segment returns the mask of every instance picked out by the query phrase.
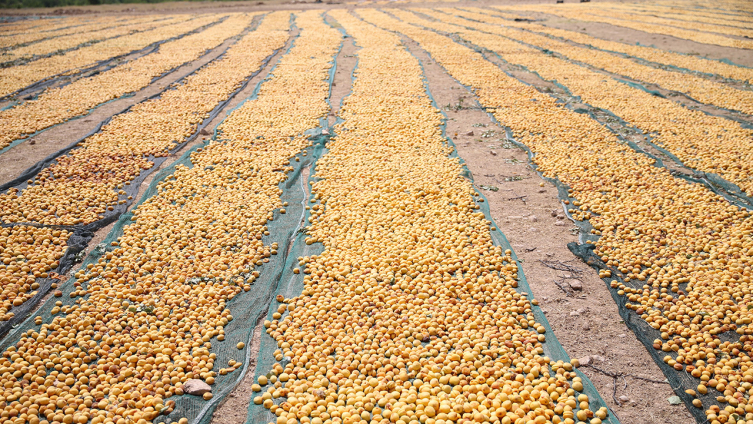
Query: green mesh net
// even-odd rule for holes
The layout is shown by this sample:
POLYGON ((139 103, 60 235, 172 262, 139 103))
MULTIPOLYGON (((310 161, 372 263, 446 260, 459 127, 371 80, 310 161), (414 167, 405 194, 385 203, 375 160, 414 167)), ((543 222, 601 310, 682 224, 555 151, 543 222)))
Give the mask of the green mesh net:
MULTIPOLYGON (((275 296, 279 294, 286 298, 299 296, 303 289, 303 274, 294 274, 293 269, 299 266, 297 257, 317 255, 323 251, 323 246, 319 243, 308 245, 305 241, 306 235, 302 232, 297 234, 290 249, 286 264, 282 268, 282 272, 275 296)), ((569 362, 570 358, 556 338, 551 327, 539 306, 532 305, 531 309, 537 322, 543 325, 547 333, 546 342, 543 343, 544 353, 554 361, 559 360, 569 362)), ((278 349, 277 342, 263 331, 254 379, 267 375, 275 364, 274 351, 278 349)), ((249 406, 246 424, 259 424, 275 422, 276 416, 262 405, 258 405, 251 401, 249 406)), ((583 392, 589 397, 591 410, 596 410, 607 405, 597 391, 586 375, 576 369, 576 374, 582 379, 584 388, 583 392)), ((519 281, 517 291, 521 293, 526 293, 529 300, 533 300, 533 294, 523 272, 522 265, 513 251, 512 256, 518 266, 519 281)), ((462 159, 457 155, 454 143, 446 134, 446 116, 443 121, 442 130, 445 140, 453 149, 452 157, 458 159, 462 166, 462 176, 473 182, 472 174, 462 159)), ((495 226, 486 197, 477 191, 476 203, 483 214, 495 226)), ((495 246, 500 246, 504 250, 508 249, 513 250, 507 239, 499 230, 492 231, 492 239, 495 246)), ((434 108, 441 110, 432 96, 428 86, 428 82, 424 79, 425 90, 431 98, 434 108)), ((619 423, 614 415, 610 415, 602 422, 614 424, 619 423)), ((317 182, 314 166, 308 182, 317 182)), ((277 310, 271 307, 265 319, 273 320, 272 314, 277 310)), ((284 368, 289 361, 288 357, 279 362, 284 368)), ((284 398, 279 398, 274 401, 278 405, 284 402, 284 398)), ((305 220, 310 216, 309 212, 305 211, 305 220)))

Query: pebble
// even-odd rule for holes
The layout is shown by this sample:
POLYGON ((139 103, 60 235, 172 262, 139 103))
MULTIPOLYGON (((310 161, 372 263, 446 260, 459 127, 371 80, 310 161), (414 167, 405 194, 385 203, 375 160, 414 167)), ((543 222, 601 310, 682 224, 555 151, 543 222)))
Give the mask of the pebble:
POLYGON ((587 366, 591 364, 592 363, 592 359, 590 356, 586 356, 584 357, 579 359, 579 362, 581 366, 587 366))
POLYGON ((558 211, 557 210, 553 210, 551 213, 552 218, 553 217, 557 217, 558 213, 558 211))
POLYGON ((533 214, 530 218, 531 221, 534 222, 538 222, 538 218, 534 215, 533 214))
POLYGON ((619 401, 624 403, 629 401, 630 400, 627 396, 623 395, 622 395, 618 397, 619 401))
POLYGON ((491 155, 496 156, 497 154, 497 152, 493 150, 491 150, 490 153, 491 155))
POLYGON ((468 132, 464 135, 469 136, 473 136, 474 134, 473 130, 468 132))
POLYGON ((201 380, 197 379, 189 379, 182 387, 183 392, 187 394, 200 396, 206 393, 211 392, 211 388, 208 384, 201 380))
POLYGON ((583 288, 582 284, 580 281, 576 280, 571 280, 573 281, 569 281, 568 283, 573 290, 581 291, 583 288))
POLYGON ((565 222, 560 220, 559 220, 553 225, 558 226, 565 226, 565 222))

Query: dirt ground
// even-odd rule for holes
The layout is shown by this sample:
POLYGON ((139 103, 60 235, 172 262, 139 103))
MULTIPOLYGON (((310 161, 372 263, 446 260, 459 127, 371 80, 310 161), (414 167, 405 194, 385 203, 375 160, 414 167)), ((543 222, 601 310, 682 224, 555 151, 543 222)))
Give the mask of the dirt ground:
MULTIPOLYGON (((448 118, 447 131, 472 173, 477 187, 488 199, 493 217, 523 263, 523 269, 535 296, 539 300, 556 337, 572 358, 588 359, 594 366, 582 368, 622 423, 689 423, 694 421, 683 405, 672 406, 667 400, 673 392, 643 346, 621 320, 615 305, 602 279, 567 250, 566 243, 577 240, 576 228, 565 216, 555 188, 541 179, 530 167, 525 152, 505 141, 504 131, 479 107, 471 93, 453 79, 416 44, 405 38, 405 44, 423 64, 431 93, 448 118), (545 264, 564 263, 574 267, 576 272, 557 271, 545 264), (651 382, 630 377, 615 380, 604 373, 622 373, 657 381, 651 382)), ((228 46, 228 41, 193 63, 184 66, 130 97, 105 104, 86 116, 55 127, 12 149, 0 156, 0 184, 9 181, 42 158, 74 142, 108 117, 142 100, 219 55, 228 46)), ((709 45, 602 24, 574 21, 544 14, 534 14, 541 24, 583 32, 609 40, 652 45, 660 48, 719 59, 726 58, 743 65, 753 66, 753 54, 748 51, 709 45)), ((177 13, 236 12, 258 10, 354 7, 346 4, 275 1, 263 2, 191 2, 73 7, 55 10, 0 11, 0 15, 53 13, 62 14, 91 13, 177 13)), ((256 360, 253 350, 258 349, 261 333, 260 327, 255 330, 247 376, 215 412, 213 422, 219 424, 239 424, 245 421, 256 360)), ((331 101, 330 125, 334 123, 341 99, 350 92, 351 73, 357 62, 357 47, 347 37, 338 58, 331 101)), ((460 2, 456 3, 392 3, 388 5, 368 4, 364 7, 483 7, 487 2, 460 2)), ((247 98, 282 54, 278 54, 227 106, 228 111, 247 98)), ((500 61, 494 62, 515 77, 540 87, 554 87, 531 74, 508 68, 500 61)), ((89 249, 102 240, 110 230, 110 226, 98 231, 89 249)), ((207 127, 212 130, 226 115, 224 111, 207 127)), ((176 152, 161 168, 173 163, 183 152, 176 152)), ((136 199, 140 198, 152 177, 144 182, 136 199)), ((515 0, 514 3, 543 3, 535 0, 515 0)))
MULTIPOLYGON (((472 94, 452 78, 412 41, 406 40, 406 45, 422 61, 432 94, 448 118, 447 131, 457 145, 459 155, 465 160, 472 173, 476 186, 488 199, 493 218, 523 263, 524 273, 556 336, 572 358, 589 358, 597 368, 613 373, 627 373, 662 381, 664 377, 643 346, 621 320, 616 306, 602 280, 567 249, 566 244, 577 240, 577 229, 565 216, 555 186, 544 182, 529 165, 526 152, 505 141, 504 130, 493 122, 474 100, 472 94), (544 264, 565 263, 579 270, 582 274, 553 270, 544 264), (569 296, 556 282, 564 283, 573 295, 569 296)), ((621 379, 617 387, 616 400, 612 398, 613 379, 590 368, 582 368, 622 423, 672 423, 693 421, 683 406, 670 406, 666 399, 673 395, 669 385, 628 379, 626 387, 621 379)), ((534 82, 531 75, 526 82, 534 82)))
POLYGON ((639 44, 687 54, 696 55, 713 59, 728 59, 735 63, 749 67, 753 65, 753 53, 742 49, 705 44, 661 34, 649 33, 628 28, 615 26, 603 23, 595 22, 577 21, 550 14, 540 13, 522 13, 522 15, 529 16, 541 21, 536 23, 567 30, 582 32, 599 38, 631 44, 639 44))
POLYGON ((155 94, 219 56, 233 43, 235 39, 230 39, 214 49, 207 52, 197 60, 184 65, 178 68, 128 97, 120 98, 97 107, 90 114, 73 119, 63 124, 52 127, 46 130, 0 155, 0 185, 17 177, 24 171, 38 161, 77 141, 92 131, 103 121, 112 116, 121 112, 155 94))

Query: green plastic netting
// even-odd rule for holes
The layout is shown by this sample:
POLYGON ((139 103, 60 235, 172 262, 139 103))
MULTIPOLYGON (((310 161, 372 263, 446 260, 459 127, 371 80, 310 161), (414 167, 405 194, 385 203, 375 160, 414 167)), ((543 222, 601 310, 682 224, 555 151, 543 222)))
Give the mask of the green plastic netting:
MULTIPOLYGON (((294 274, 293 269, 299 266, 297 257, 315 255, 323 252, 323 246, 319 243, 307 245, 305 241, 306 235, 300 232, 294 240, 286 263, 283 267, 279 286, 275 295, 280 294, 287 299, 300 295, 303 289, 303 274, 294 274)), ((543 344, 544 354, 554 361, 562 360, 568 362, 570 358, 556 338, 545 316, 539 306, 531 305, 536 321, 545 326, 547 337, 543 344)), ((263 332, 256 366, 255 379, 268 373, 276 362, 273 353, 278 348, 277 343, 272 337, 263 332)), ((275 422, 276 416, 261 405, 250 402, 246 424, 259 424, 275 422)), ((576 369, 576 373, 583 381, 584 388, 583 393, 589 396, 592 411, 607 406, 587 376, 576 369)), ((454 143, 446 134, 446 117, 443 112, 442 132, 447 143, 453 150, 451 157, 456 158, 462 166, 462 176, 473 182, 472 174, 462 159, 457 154, 454 143)), ((530 301, 534 298, 524 274, 522 265, 513 251, 512 257, 517 262, 519 279, 518 292, 527 294, 530 301)), ((476 203, 486 218, 495 226, 489 207, 488 202, 483 194, 477 191, 476 203)), ((492 231, 492 239, 495 245, 507 249, 513 250, 505 235, 498 231, 492 231)), ((424 86, 436 109, 441 110, 431 94, 428 84, 424 76, 424 86)), ((602 422, 613 424, 619 423, 613 414, 602 422)), ((316 182, 316 175, 312 166, 309 182, 316 182)), ((270 308, 267 319, 272 320, 272 314, 276 309, 270 308)), ((280 363, 283 367, 287 365, 289 359, 285 358, 280 363)), ((284 398, 275 399, 276 404, 282 403, 284 398)), ((305 220, 310 216, 306 210, 305 220)))
MULTIPOLYGON (((205 401, 200 397, 186 395, 169 398, 177 403, 174 411, 168 416, 160 416, 153 422, 172 422, 186 416, 192 423, 209 422, 216 407, 241 379, 247 369, 250 355, 250 341, 253 330, 259 320, 263 318, 275 292, 287 255, 287 248, 290 240, 298 230, 303 209, 304 193, 301 174, 322 147, 327 136, 314 136, 305 156, 298 154, 299 162, 290 162, 294 169, 289 175, 289 179, 280 186, 283 190, 282 201, 289 203, 286 215, 275 211, 274 220, 267 224, 271 235, 263 237, 264 245, 278 242, 280 255, 257 269, 261 273, 248 292, 241 291, 227 306, 234 318, 225 328, 225 341, 212 340, 213 346, 212 352, 217 355, 216 363, 223 367, 231 359, 243 362, 243 368, 224 376, 217 375, 213 388, 214 398, 210 401, 205 401), (240 341, 247 346, 242 350, 234 348, 240 341)), ((131 220, 133 214, 129 212, 121 217, 105 240, 90 253, 82 264, 84 268, 89 264, 96 264, 100 257, 114 249, 109 243, 116 241, 131 220)), ((50 312, 57 301, 70 306, 77 301, 68 296, 74 289, 75 277, 60 286, 63 296, 59 298, 51 298, 38 309, 35 315, 41 316, 44 322, 50 322, 53 317, 50 312)), ((180 160, 157 174, 138 204, 143 202, 157 193, 159 183, 171 177, 175 167, 181 165, 191 167, 190 154, 203 145, 188 150, 180 160)), ((4 350, 15 343, 25 331, 39 328, 30 317, 8 334, 0 344, 0 349, 4 350)))
MULTIPOLYGON (((691 376, 686 372, 677 372, 662 359, 668 354, 653 347, 653 340, 661 338, 661 333, 653 328, 634 311, 626 307, 627 297, 618 294, 618 289, 611 287, 611 281, 616 280, 632 288, 640 288, 644 285, 635 281, 626 282, 620 278, 618 272, 604 263, 593 251, 599 236, 591 234, 592 227, 589 221, 577 221, 570 214, 564 201, 572 202, 578 200, 569 194, 570 187, 555 178, 546 177, 538 170, 538 166, 533 161, 535 155, 527 146, 515 140, 512 131, 502 123, 498 122, 491 112, 487 112, 491 119, 506 130, 507 140, 527 152, 529 159, 529 163, 541 178, 553 184, 556 188, 565 214, 579 230, 579 243, 572 242, 568 244, 568 249, 588 265, 596 270, 612 270, 612 276, 602 279, 618 307, 619 314, 626 325, 646 348, 648 352, 662 371, 672 389, 685 404, 697 423, 702 424, 708 422, 704 411, 691 405, 694 397, 684 393, 686 389, 696 389, 699 380, 691 376)), ((692 183, 702 184, 717 194, 739 207, 746 207, 745 203, 725 190, 731 183, 722 180, 720 184, 712 184, 707 180, 695 178, 682 174, 673 173, 673 175, 692 183)), ((615 132, 618 138, 635 150, 650 157, 655 160, 654 166, 663 168, 664 164, 661 159, 644 150, 631 141, 623 139, 620 134, 615 132)), ((698 396, 705 406, 718 405, 715 392, 711 389, 707 395, 698 396)), ((739 336, 732 331, 720 336, 721 340, 737 340, 739 336)), ((597 119, 592 110, 580 109, 572 109, 579 113, 586 113, 597 119)), ((479 53, 496 53, 478 48, 479 53)), ((678 354, 672 352, 673 359, 678 354)), ((610 113, 616 119, 622 119, 610 113)), ((561 86, 568 92, 567 87, 561 86)))
MULTIPOLYGON (((268 223, 270 235, 263 238, 265 245, 277 242, 281 253, 259 268, 260 274, 248 292, 242 292, 227 304, 234 319, 225 328, 225 342, 213 341, 212 352, 217 355, 216 364, 225 364, 231 359, 244 362, 242 368, 225 376, 219 375, 215 379, 213 400, 209 401, 187 395, 172 397, 176 404, 175 410, 168 416, 160 416, 154 422, 170 422, 186 416, 193 423, 209 423, 217 406, 240 381, 248 370, 250 354, 250 340, 254 329, 269 313, 269 307, 277 293, 289 298, 300 294, 303 286, 301 274, 295 275, 292 270, 297 266, 297 257, 314 255, 323 251, 320 244, 306 245, 301 223, 309 216, 304 206, 308 201, 308 182, 317 180, 313 169, 307 180, 304 176, 304 170, 312 165, 325 151, 326 141, 330 138, 319 130, 310 130, 312 145, 295 157, 299 160, 290 162, 294 170, 288 174, 288 179, 280 186, 283 190, 282 201, 289 204, 286 215, 275 212, 273 221, 268 223), (234 347, 239 342, 245 343, 246 347, 240 351, 234 347)), ((109 245, 122 234, 123 227, 129 224, 133 215, 129 212, 122 215, 105 241, 92 251, 82 266, 96 263, 103 254, 112 249, 109 245)), ((546 354, 555 360, 569 361, 569 357, 558 342, 539 307, 532 306, 534 316, 549 332, 544 348, 546 354)), ((191 166, 190 154, 202 145, 183 153, 177 162, 158 173, 137 205, 152 197, 157 191, 157 185, 171 176, 176 166, 191 166)), ((266 373, 275 362, 272 353, 277 348, 276 342, 270 337, 263 333, 256 370, 256 376, 266 373)), ((63 297, 51 299, 43 304, 37 313, 46 323, 53 319, 50 312, 57 301, 69 306, 76 301, 68 296, 74 289, 74 278, 62 284, 63 297)), ((0 344, 0 348, 6 349, 18 340, 22 333, 37 328, 30 317, 12 331, 0 344)), ((251 403, 247 420, 250 424, 270 421, 269 411, 251 403)), ((584 374, 578 372, 584 383, 584 392, 589 395, 592 407, 597 408, 605 404, 584 374)), ((496 245, 512 250, 504 235, 496 231, 491 234, 496 245)), ((521 270, 518 291, 529 293, 529 299, 534 298, 521 270)), ((480 193, 478 206, 491 222, 491 217, 488 204, 480 193)), ((464 165, 464 176, 472 180, 470 172, 464 165)), ((605 422, 617 423, 613 416, 605 422)), ((454 147, 451 140, 446 137, 447 143, 454 147)), ((329 129, 322 120, 321 127, 329 129)), ((335 71, 334 66, 331 71, 331 79, 335 71)), ((213 139, 221 137, 215 132, 213 139)), ((258 85, 251 100, 258 90, 258 85)))
MULTIPOLYGON (((234 319, 225 327, 225 339, 222 343, 213 338, 211 352, 217 354, 216 363, 222 367, 232 359, 243 363, 243 367, 231 373, 216 376, 213 391, 214 396, 209 402, 200 397, 187 395, 170 397, 177 404, 170 415, 156 417, 154 423, 172 422, 186 416, 191 423, 209 423, 215 409, 240 381, 247 371, 250 362, 252 333, 258 322, 264 317, 281 281, 282 270, 290 254, 288 247, 299 231, 302 224, 306 191, 303 179, 303 172, 321 153, 328 137, 319 128, 306 132, 310 137, 311 145, 291 160, 292 171, 288 175, 288 179, 279 186, 283 192, 280 201, 288 203, 285 214, 274 212, 274 220, 267 223, 269 235, 262 238, 265 246, 277 242, 281 253, 257 269, 260 273, 248 292, 242 291, 228 303, 228 308, 234 319), (235 347, 240 341, 246 346, 240 350, 235 347)), ((135 207, 154 196, 158 191, 158 184, 172 177, 176 167, 181 166, 191 167, 190 154, 212 142, 206 141, 184 153, 181 158, 157 174, 135 207)), ((106 253, 116 248, 111 246, 123 232, 123 228, 131 223, 132 213, 128 212, 120 217, 106 239, 89 254, 82 265, 95 264, 106 253)), ((44 323, 52 320, 51 310, 59 300, 64 305, 71 305, 77 301, 68 296, 74 289, 75 277, 61 285, 62 297, 50 299, 41 306, 36 315, 41 316, 44 323)), ((30 317, 10 333, 0 344, 0 349, 7 349, 26 331, 39 328, 30 317)), ((255 88, 252 95, 227 114, 256 97, 263 80, 255 88)), ((214 141, 222 138, 215 127, 214 141)), ((335 75, 332 68, 330 78, 335 75)))
MULTIPOLYGON (((133 180, 124 185, 125 194, 119 195, 119 199, 125 202, 114 207, 112 211, 107 211, 101 219, 92 223, 64 226, 43 225, 32 223, 1 223, 1 227, 21 226, 25 225, 39 227, 65 229, 75 233, 69 240, 68 248, 60 262, 60 266, 54 271, 61 275, 66 273, 79 259, 78 255, 87 248, 94 232, 119 219, 123 221, 123 215, 130 207, 134 200, 128 200, 128 196, 136 196, 143 181, 168 159, 168 156, 158 157, 151 156, 147 158, 153 163, 152 167, 143 171, 133 180)), ((18 177, 0 186, 0 194, 12 188, 23 190, 32 179, 56 162, 58 158, 79 147, 81 142, 99 131, 117 115, 128 113, 131 109, 141 103, 157 98, 167 91, 174 90, 190 76, 195 74, 214 62, 223 58, 225 53, 232 45, 229 45, 218 57, 181 78, 166 88, 117 114, 107 118, 80 139, 68 146, 48 156, 26 170, 18 177)), ((169 153, 178 153, 188 144, 196 139, 212 120, 216 118, 235 96, 247 87, 249 82, 264 69, 277 51, 266 58, 258 70, 248 75, 230 95, 216 106, 201 123, 197 125, 193 133, 172 148, 169 153)), ((36 280, 40 285, 37 295, 12 311, 16 314, 8 321, 0 323, 0 337, 21 324, 49 292, 52 284, 59 280, 48 278, 40 278, 36 280)), ((251 31, 259 25, 261 19, 255 19, 246 30, 251 31)), ((154 183, 148 188, 147 193, 153 193, 154 183)), ((174 165, 166 169, 174 170, 174 165)), ((159 176, 164 178, 164 171, 159 176)))

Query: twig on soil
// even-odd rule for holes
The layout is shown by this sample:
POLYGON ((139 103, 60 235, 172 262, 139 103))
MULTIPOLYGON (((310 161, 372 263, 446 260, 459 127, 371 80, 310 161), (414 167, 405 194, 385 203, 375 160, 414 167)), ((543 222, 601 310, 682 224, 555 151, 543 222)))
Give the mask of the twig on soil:
POLYGON ((613 400, 618 406, 622 406, 622 403, 617 399, 616 395, 616 391, 617 379, 622 378, 625 385, 624 389, 628 388, 627 387, 627 382, 625 378, 626 377, 637 379, 659 384, 670 384, 666 381, 662 381, 649 378, 626 373, 618 372, 613 372, 601 369, 591 364, 584 366, 592 369, 602 374, 613 378, 613 395, 612 393, 613 400))
POLYGON ((649 378, 621 372, 619 373, 612 372, 598 368, 594 365, 590 364, 585 366, 591 368, 598 372, 611 377, 630 377, 635 379, 642 380, 654 383, 661 384, 670 384, 665 380, 657 380, 649 378))
POLYGON ((568 263, 560 261, 543 260, 537 260, 545 266, 552 269, 560 271, 566 271, 572 273, 570 274, 578 275, 582 274, 583 271, 580 269, 568 264, 568 263))
POLYGON ((524 250, 527 252, 532 252, 536 250, 538 248, 536 247, 535 247, 531 249, 525 248, 524 250))
POLYGON ((605 371, 605 374, 611 376, 613 379, 613 389, 612 396, 613 400, 618 406, 622 406, 621 402, 617 399, 616 394, 617 381, 619 377, 618 375, 607 374, 605 371))
POLYGON ((524 195, 522 196, 514 197, 512 198, 508 198, 509 201, 515 200, 524 199, 529 196, 524 195))
POLYGON ((554 279, 554 283, 565 293, 567 297, 573 297, 574 295, 571 290, 571 289, 566 286, 565 285, 565 279, 563 278, 559 281, 554 279))
MULTIPOLYGON (((624 391, 627 387, 627 382, 625 377, 630 377, 635 379, 642 380, 654 383, 661 384, 670 384, 666 381, 660 381, 645 377, 619 372, 621 373, 612 372, 599 368, 591 364, 582 366, 588 367, 602 374, 613 378, 613 392, 612 394, 613 400, 618 406, 622 406, 622 403, 617 399, 616 394, 616 390, 617 380, 622 377, 624 384, 624 391)), ((620 422, 619 418, 613 409, 610 406, 609 410, 620 422)))
POLYGON ((548 260, 537 260, 543 265, 547 267, 559 271, 568 272, 572 275, 561 277, 559 281, 555 280, 555 284, 566 293, 568 297, 573 297, 573 292, 565 286, 566 280, 571 279, 576 280, 583 284, 582 276, 583 272, 582 270, 562 261, 548 260))

